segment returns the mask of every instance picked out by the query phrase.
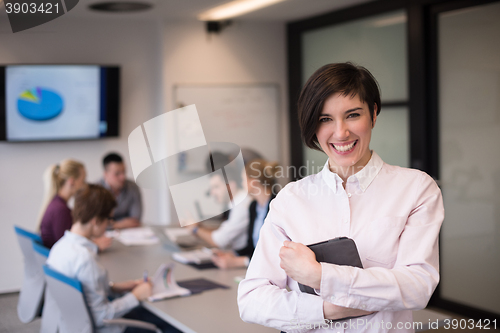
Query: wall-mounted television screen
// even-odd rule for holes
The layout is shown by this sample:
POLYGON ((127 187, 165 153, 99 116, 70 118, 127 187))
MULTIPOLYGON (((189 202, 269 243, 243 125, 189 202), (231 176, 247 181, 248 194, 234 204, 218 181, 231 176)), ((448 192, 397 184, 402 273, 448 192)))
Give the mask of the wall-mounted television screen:
POLYGON ((119 100, 120 68, 115 66, 83 65, 6 65, 0 67, 0 140, 13 141, 40 141, 96 139, 106 137, 117 137, 119 133, 119 100))

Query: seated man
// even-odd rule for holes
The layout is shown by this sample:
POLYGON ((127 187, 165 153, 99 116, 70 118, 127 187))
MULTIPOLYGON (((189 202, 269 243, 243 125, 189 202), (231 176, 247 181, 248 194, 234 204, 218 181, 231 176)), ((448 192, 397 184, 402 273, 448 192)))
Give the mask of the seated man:
POLYGON ((111 192, 115 198, 117 205, 113 215, 114 222, 111 226, 115 229, 119 229, 137 227, 141 226, 142 205, 141 196, 139 188, 134 182, 126 179, 125 169, 125 165, 121 156, 115 153, 110 153, 103 158, 103 165, 104 171, 103 178, 98 183, 103 186, 111 192))
POLYGON ((224 202, 228 196, 228 192, 230 192, 235 202, 240 202, 229 211, 229 217, 222 223, 218 229, 214 230, 207 229, 199 224, 195 224, 188 226, 194 234, 209 244, 210 246, 225 249, 240 250, 246 247, 247 243, 247 232, 249 221, 249 206, 252 200, 242 187, 242 176, 239 171, 226 167, 225 169, 229 184, 226 184, 225 180, 218 174, 214 174, 210 180, 210 195, 219 203, 229 206, 229 202, 224 202))

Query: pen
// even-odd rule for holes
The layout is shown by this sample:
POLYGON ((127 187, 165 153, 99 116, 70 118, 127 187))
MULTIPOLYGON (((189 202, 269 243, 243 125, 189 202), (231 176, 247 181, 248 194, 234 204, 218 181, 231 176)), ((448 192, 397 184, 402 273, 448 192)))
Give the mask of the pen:
POLYGON ((144 282, 148 282, 148 271, 146 270, 144 270, 143 275, 143 280, 144 282))

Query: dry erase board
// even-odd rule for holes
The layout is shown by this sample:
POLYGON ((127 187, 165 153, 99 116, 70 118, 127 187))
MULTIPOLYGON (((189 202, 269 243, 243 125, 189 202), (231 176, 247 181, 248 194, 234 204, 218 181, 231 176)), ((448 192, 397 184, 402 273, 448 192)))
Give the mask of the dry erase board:
POLYGON ((195 103, 207 142, 223 141, 236 143, 241 147, 251 148, 261 153, 266 159, 274 161, 279 160, 280 154, 279 136, 281 130, 279 122, 280 116, 278 84, 251 84, 217 85, 188 84, 174 86, 174 109, 195 103))

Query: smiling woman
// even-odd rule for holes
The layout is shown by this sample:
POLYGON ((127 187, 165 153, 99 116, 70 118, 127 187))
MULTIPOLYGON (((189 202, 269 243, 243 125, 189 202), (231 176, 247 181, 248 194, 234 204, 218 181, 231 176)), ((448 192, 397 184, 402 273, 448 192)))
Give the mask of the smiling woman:
MULTIPOLYGON (((241 316, 244 321, 257 323, 290 332, 314 332, 329 328, 338 331, 348 328, 351 333, 368 331, 387 332, 394 327, 412 327, 412 310, 425 308, 439 280, 438 235, 444 216, 441 192, 432 178, 421 171, 388 165, 369 147, 372 133, 380 108, 380 95, 377 82, 367 69, 349 63, 327 64, 315 72, 304 86, 298 104, 302 136, 307 146, 325 152, 329 158, 322 171, 286 186, 272 202, 245 279, 239 284, 238 301, 241 316), (314 253, 306 246, 339 237, 349 237, 355 241, 364 268, 317 262, 314 253), (300 292, 299 283, 314 288, 317 295, 300 292)), ((413 332, 411 328, 397 332, 413 332)))
POLYGON ((299 112, 299 122, 305 144, 310 148, 324 151, 330 159, 330 168, 342 167, 345 175, 342 179, 344 180, 356 170, 360 170, 370 159, 369 145, 371 137, 371 130, 375 125, 376 119, 381 109, 380 93, 377 82, 370 72, 361 67, 356 67, 349 63, 325 65, 313 75, 314 79, 309 79, 301 94, 298 104, 299 112))

